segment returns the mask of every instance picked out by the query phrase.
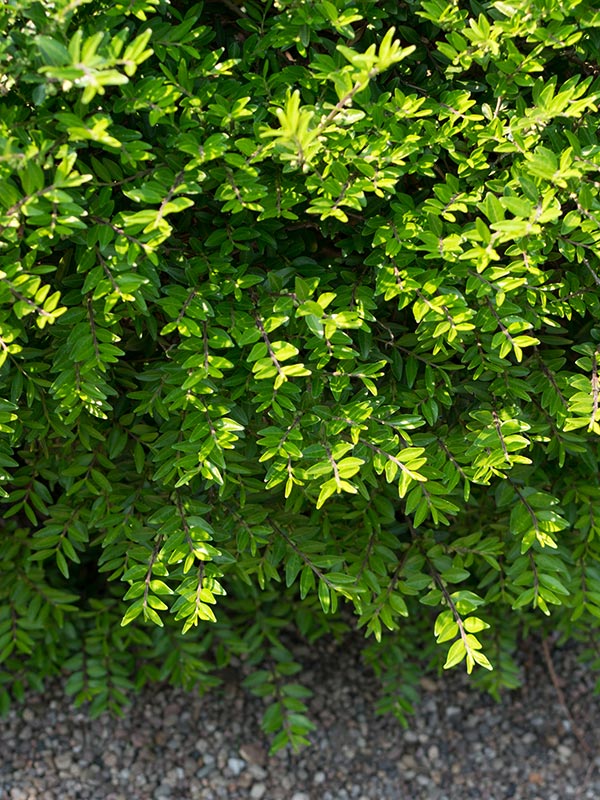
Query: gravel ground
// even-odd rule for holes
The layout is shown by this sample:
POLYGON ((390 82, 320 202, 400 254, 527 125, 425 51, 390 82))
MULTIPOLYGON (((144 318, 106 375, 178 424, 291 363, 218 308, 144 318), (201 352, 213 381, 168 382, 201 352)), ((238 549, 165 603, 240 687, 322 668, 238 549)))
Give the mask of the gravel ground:
POLYGON ((118 721, 106 715, 90 721, 81 710, 72 709, 58 682, 41 696, 31 695, 26 706, 15 706, 0 723, 0 800, 239 800, 489 800, 600 800, 600 698, 592 694, 594 677, 577 665, 572 649, 555 652, 553 658, 558 681, 562 683, 570 719, 548 674, 541 650, 535 651, 524 688, 506 695, 501 704, 468 688, 467 678, 456 669, 436 679, 423 678, 423 701, 406 732, 392 717, 377 717, 372 710, 377 685, 361 664, 355 648, 337 649, 325 644, 297 655, 306 666, 299 678, 315 691, 309 707, 318 729, 311 737, 314 745, 295 755, 287 752, 268 758, 268 744, 259 728, 263 701, 250 696, 233 680, 222 691, 202 698, 169 688, 149 688, 134 699, 128 716, 118 721), (580 738, 573 734, 573 722, 580 738))

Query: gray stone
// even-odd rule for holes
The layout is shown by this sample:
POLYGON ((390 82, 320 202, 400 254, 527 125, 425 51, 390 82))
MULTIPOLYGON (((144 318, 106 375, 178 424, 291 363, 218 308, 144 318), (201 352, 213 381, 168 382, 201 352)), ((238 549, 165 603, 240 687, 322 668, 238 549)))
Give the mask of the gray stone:
POLYGON ((258 781, 263 780, 267 775, 267 771, 262 767, 257 764, 249 764, 247 769, 250 776, 258 781))
POLYGON ((112 752, 108 752, 104 754, 103 759, 102 759, 105 766, 109 768, 116 767, 119 760, 117 754, 112 752))
POLYGON ((572 754, 572 750, 569 746, 562 744, 558 744, 557 751, 560 759, 565 761, 571 758, 572 754))
POLYGON ((232 757, 227 760, 227 766, 233 775, 237 777, 247 766, 246 761, 242 759, 234 757, 232 757))
POLYGON ((432 745, 428 748, 427 753, 428 759, 431 761, 437 761, 439 758, 439 749, 436 745, 432 745))
POLYGON ((72 758, 71 753, 61 753, 54 758, 56 767, 60 770, 65 770, 70 767, 72 762, 72 758))
POLYGON ((445 713, 447 717, 453 717, 461 715, 461 708, 457 706, 451 705, 450 705, 446 707, 445 713))
POLYGON ((264 766, 267 760, 267 754, 265 749, 256 743, 248 743, 241 746, 239 753, 241 757, 247 762, 251 764, 256 764, 262 766, 264 766))

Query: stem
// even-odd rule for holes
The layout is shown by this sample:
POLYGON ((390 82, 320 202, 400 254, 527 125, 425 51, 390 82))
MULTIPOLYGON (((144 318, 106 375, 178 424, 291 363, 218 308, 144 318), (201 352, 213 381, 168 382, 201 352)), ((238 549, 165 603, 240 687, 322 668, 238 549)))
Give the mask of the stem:
POLYGON ((145 586, 143 598, 143 608, 145 613, 148 606, 147 600, 149 592, 149 588, 152 577, 152 569, 161 547, 162 541, 162 536, 157 541, 154 547, 148 564, 148 568, 145 579, 145 586))
POLYGON ((268 353, 272 361, 276 368, 279 375, 284 376, 281 366, 272 348, 271 343, 267 335, 261 318, 257 314, 255 317, 255 322, 256 326, 260 332, 264 342, 266 344, 268 353))
POLYGON ((596 350, 594 353, 592 360, 592 374, 591 378, 592 400, 593 401, 592 410, 588 431, 592 429, 596 422, 598 414, 599 405, 600 385, 598 373, 598 361, 597 357, 600 351, 596 350))
POLYGON ((327 116, 316 128, 317 135, 321 134, 342 110, 351 102, 354 97, 361 89, 365 87, 369 80, 370 80, 378 74, 378 70, 374 67, 368 74, 367 81, 358 81, 348 93, 338 101, 336 105, 327 116))

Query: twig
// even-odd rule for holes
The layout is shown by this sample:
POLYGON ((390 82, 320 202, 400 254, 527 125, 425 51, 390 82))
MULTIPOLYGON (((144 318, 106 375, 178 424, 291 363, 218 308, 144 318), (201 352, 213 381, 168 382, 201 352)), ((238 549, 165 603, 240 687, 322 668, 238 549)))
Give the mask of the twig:
POLYGON ((567 704, 566 699, 559 682, 553 663, 547 638, 542 638, 542 648, 546 665, 560 705, 561 705, 570 723, 572 731, 583 749, 587 754, 592 755, 593 753, 591 748, 587 742, 584 734, 577 724, 567 704))
POLYGON ((596 760, 590 757, 590 761, 583 781, 579 789, 579 797, 584 798, 584 793, 588 786, 591 780, 592 775, 597 766, 596 760))

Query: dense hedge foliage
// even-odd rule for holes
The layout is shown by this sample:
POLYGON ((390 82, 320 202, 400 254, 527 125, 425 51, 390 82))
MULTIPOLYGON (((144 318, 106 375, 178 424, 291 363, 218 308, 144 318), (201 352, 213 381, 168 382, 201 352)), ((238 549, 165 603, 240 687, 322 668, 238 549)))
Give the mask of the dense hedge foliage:
POLYGON ((277 747, 306 738, 305 689, 291 678, 299 668, 286 646, 292 631, 310 641, 357 626, 366 633, 365 656, 383 682, 381 708, 404 718, 422 667, 463 663, 492 693, 519 683, 514 655, 522 636, 535 629, 591 640, 590 659, 596 659, 600 610, 600 376, 600 140, 600 13, 594 0, 253 0, 191 5, 175 0, 9 0, 0 6, 0 366, 0 463, 4 500, 0 548, 0 696, 2 705, 53 673, 67 674, 67 690, 94 712, 122 707, 129 690, 153 679, 211 687, 216 668, 243 660, 255 665, 248 689, 273 700, 263 720, 277 747))

